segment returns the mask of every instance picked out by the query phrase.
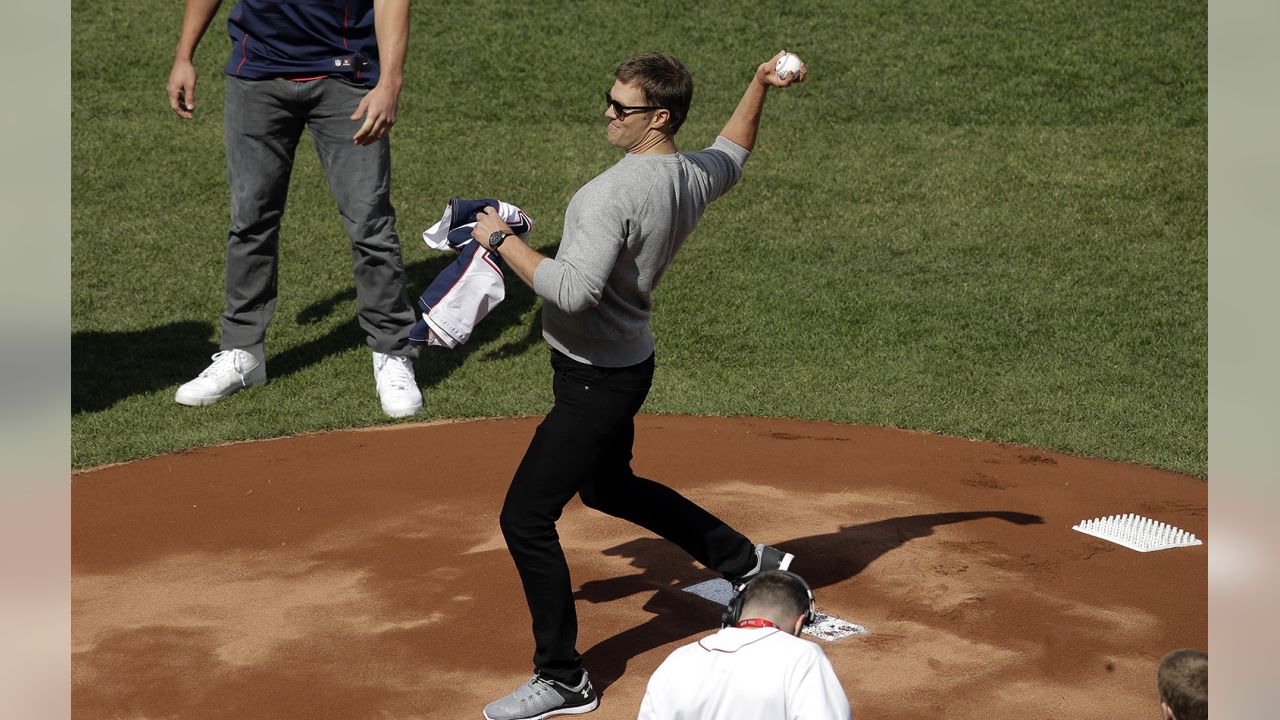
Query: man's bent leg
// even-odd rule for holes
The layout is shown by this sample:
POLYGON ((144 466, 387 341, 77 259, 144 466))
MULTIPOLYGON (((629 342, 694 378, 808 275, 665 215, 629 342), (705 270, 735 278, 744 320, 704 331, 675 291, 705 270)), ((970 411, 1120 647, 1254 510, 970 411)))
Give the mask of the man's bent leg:
POLYGON ((749 571, 755 562, 755 547, 750 540, 720 519, 667 486, 635 475, 629 469, 624 473, 616 473, 611 476, 600 476, 581 488, 580 495, 587 506, 633 523, 675 544, 704 566, 729 576, 737 576, 749 571))
POLYGON ((580 497, 587 506, 638 525, 675 544, 704 566, 731 576, 739 575, 749 570, 755 562, 755 548, 750 540, 715 516, 669 487, 634 474, 630 466, 634 437, 634 417, 613 432, 607 440, 608 450, 602 454, 601 466, 579 490, 580 497))
POLYGON ((532 618, 536 646, 534 663, 540 675, 572 685, 578 681, 583 664, 576 650, 577 621, 569 573, 555 525, 565 505, 599 466, 604 436, 620 423, 629 423, 647 394, 647 383, 638 389, 620 391, 602 386, 605 371, 577 363, 559 354, 553 355, 555 404, 538 429, 511 483, 500 518, 501 528, 521 578, 532 618))
POLYGON ((249 80, 227 77, 224 132, 231 196, 231 227, 228 234, 225 279, 226 304, 221 320, 221 349, 226 350, 255 346, 263 342, 268 324, 274 312, 277 294, 279 229, 286 202, 289 180, 297 145, 304 123, 296 102, 294 83, 287 80, 249 80))

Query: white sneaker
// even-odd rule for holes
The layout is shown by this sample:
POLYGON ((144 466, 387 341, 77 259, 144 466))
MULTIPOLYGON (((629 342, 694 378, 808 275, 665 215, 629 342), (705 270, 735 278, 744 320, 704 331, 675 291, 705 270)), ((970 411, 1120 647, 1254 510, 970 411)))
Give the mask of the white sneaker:
POLYGON ((372 355, 376 386, 383 412, 393 418, 411 416, 423 408, 423 397, 416 383, 412 357, 394 356, 374 351, 372 355))
POLYGON ((259 344, 245 349, 222 350, 212 356, 213 362, 194 379, 180 386, 175 395, 175 402, 189 406, 203 406, 210 405, 246 387, 263 385, 267 381, 263 345, 259 344))

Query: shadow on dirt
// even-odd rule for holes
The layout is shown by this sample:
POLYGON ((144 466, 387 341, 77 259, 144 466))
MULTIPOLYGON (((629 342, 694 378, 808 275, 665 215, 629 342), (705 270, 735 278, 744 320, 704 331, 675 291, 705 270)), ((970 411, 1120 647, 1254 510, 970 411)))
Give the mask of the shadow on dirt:
MULTIPOLYGON (((642 608, 653 615, 643 623, 601 641, 584 653, 584 662, 598 691, 602 691, 623 675, 630 659, 647 651, 717 628, 721 610, 710 606, 705 599, 680 590, 696 580, 718 577, 695 563, 676 545, 657 538, 640 538, 604 551, 606 555, 629 557, 640 572, 622 577, 584 583, 574 597, 594 603, 606 602, 639 593, 655 592, 642 608)), ((839 531, 773 543, 777 547, 794 554, 797 558, 791 569, 804 577, 815 590, 855 577, 878 558, 912 540, 932 535, 937 526, 990 518, 1021 525, 1044 523, 1038 515, 1007 511, 972 511, 913 515, 842 527, 839 531)))

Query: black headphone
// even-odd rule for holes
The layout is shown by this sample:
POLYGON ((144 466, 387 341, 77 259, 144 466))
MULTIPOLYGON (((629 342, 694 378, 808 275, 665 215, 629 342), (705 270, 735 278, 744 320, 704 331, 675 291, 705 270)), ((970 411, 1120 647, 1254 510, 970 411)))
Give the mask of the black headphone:
MULTIPOLYGON (((743 608, 743 598, 746 594, 746 590, 756 580, 754 578, 743 586, 742 590, 734 594, 728 603, 722 616, 721 627, 724 628, 736 626, 741 619, 741 615, 743 608)), ((803 616, 802 627, 816 622, 816 612, 814 595, 808 583, 800 576, 792 572, 779 570, 775 572, 791 577, 798 581, 803 588, 808 599, 808 603, 803 616)))

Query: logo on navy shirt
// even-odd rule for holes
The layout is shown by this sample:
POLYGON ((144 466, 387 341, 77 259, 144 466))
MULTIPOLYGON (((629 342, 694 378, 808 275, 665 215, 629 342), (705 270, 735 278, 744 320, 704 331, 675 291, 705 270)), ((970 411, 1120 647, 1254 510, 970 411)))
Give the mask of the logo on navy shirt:
POLYGON ((358 55, 338 57, 333 59, 333 66, 336 68, 355 68, 361 70, 367 70, 370 65, 370 61, 366 58, 357 54, 358 55))

